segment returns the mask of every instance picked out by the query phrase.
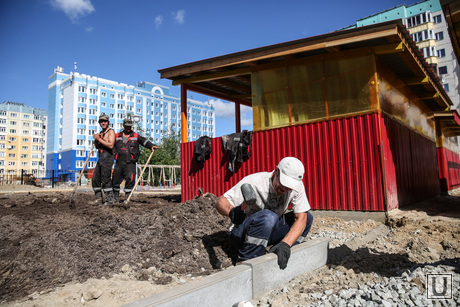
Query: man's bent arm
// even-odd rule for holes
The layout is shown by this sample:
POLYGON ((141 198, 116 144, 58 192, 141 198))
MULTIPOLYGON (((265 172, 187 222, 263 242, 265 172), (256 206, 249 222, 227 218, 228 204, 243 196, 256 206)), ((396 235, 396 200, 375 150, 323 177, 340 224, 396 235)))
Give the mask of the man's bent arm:
POLYGON ((228 200, 224 196, 220 196, 217 201, 215 205, 216 210, 222 215, 228 217, 229 217, 229 214, 230 210, 234 208, 228 200))
POLYGON ((296 213, 295 216, 295 221, 290 229, 290 230, 282 240, 291 246, 294 244, 301 235, 305 228, 307 223, 307 214, 306 212, 302 212, 300 213, 296 213))

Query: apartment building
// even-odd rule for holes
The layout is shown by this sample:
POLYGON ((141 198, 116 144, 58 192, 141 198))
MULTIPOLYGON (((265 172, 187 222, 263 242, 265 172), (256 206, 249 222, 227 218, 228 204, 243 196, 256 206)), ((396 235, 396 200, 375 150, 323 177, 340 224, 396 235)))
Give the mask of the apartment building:
POLYGON ((36 176, 42 175, 46 167, 45 151, 46 145, 47 110, 27 106, 23 103, 11 102, 7 101, 0 104, 0 175, 5 174, 11 175, 32 174, 36 176))
POLYGON ((449 37, 447 25, 439 0, 426 0, 409 6, 401 5, 387 10, 361 19, 347 28, 351 28, 369 25, 401 18, 419 49, 432 69, 438 76, 444 88, 453 102, 451 109, 455 109, 459 110, 460 98, 460 88, 459 84, 460 74, 460 68, 449 37))
MULTIPOLYGON (((102 113, 108 114, 110 118, 110 126, 117 132, 121 130, 123 119, 129 115, 136 121, 141 133, 152 140, 155 144, 160 144, 163 137, 171 129, 175 132, 180 131, 181 121, 180 97, 171 94, 168 87, 147 82, 140 82, 134 86, 76 72, 64 73, 63 68, 58 66, 49 78, 49 93, 48 112, 49 116, 47 148, 47 168, 58 170, 78 170, 82 168, 86 158, 86 154, 91 148, 93 141, 92 135, 100 130, 97 117, 102 113)), ((187 112, 188 130, 188 136, 189 140, 195 140, 204 135, 214 137, 215 131, 215 116, 214 107, 207 102, 203 102, 192 99, 187 99, 188 108, 187 112)), ((87 168, 93 168, 98 160, 95 152, 88 162, 87 168)))

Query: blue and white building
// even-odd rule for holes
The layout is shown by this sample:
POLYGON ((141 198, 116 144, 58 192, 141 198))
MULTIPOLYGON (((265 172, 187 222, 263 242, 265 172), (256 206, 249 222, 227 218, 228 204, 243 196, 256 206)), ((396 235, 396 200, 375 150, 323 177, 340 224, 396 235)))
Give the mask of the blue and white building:
MULTIPOLYGON (((86 159, 86 154, 91 148, 93 141, 92 135, 100 130, 97 117, 102 113, 108 114, 110 118, 110 126, 117 132, 121 130, 123 119, 129 114, 135 119, 139 119, 138 125, 142 130, 141 134, 150 138, 155 144, 160 144, 164 135, 172 129, 176 132, 180 132, 181 120, 181 112, 180 97, 171 95, 168 87, 147 82, 140 82, 135 86, 74 72, 68 74, 64 73, 63 68, 58 66, 49 78, 49 85, 47 155, 47 169, 62 170, 78 170, 82 168, 86 159)), ((187 99, 188 140, 195 140, 204 135, 215 137, 215 115, 214 108, 210 103, 187 99)), ((88 163, 87 168, 94 168, 98 157, 94 152, 88 163)))
POLYGON ((433 71, 438 75, 440 80, 453 103, 452 109, 460 110, 460 68, 449 37, 447 25, 443 11, 439 0, 426 0, 407 6, 403 4, 361 19, 347 28, 352 28, 364 26, 397 19, 402 19, 403 24, 406 26, 413 39, 433 71))

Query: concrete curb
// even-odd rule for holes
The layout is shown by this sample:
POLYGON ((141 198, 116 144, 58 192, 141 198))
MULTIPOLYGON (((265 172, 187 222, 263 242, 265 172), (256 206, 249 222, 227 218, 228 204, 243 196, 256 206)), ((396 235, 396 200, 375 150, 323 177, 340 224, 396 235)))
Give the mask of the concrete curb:
POLYGON ((308 241, 293 247, 287 268, 283 270, 279 269, 277 262, 277 255, 269 254, 246 261, 239 265, 175 288, 143 299, 123 306, 129 307, 174 306, 198 306, 203 307, 210 306, 232 306, 238 302, 255 298, 284 284, 298 275, 313 271, 327 263, 328 243, 327 238, 322 238, 308 241))

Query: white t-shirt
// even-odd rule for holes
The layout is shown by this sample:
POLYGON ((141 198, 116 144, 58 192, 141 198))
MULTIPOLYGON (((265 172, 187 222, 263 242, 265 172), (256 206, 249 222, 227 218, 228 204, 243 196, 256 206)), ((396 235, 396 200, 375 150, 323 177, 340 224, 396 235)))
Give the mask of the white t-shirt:
POLYGON ((291 190, 281 195, 277 194, 271 182, 271 177, 274 172, 262 172, 249 175, 245 177, 223 195, 233 206, 238 206, 244 204, 244 199, 241 190, 241 185, 245 183, 250 183, 259 196, 256 206, 249 208, 249 206, 246 207, 245 212, 248 216, 263 209, 270 209, 275 212, 281 217, 288 208, 289 204, 292 204, 293 213, 299 213, 306 212, 310 210, 309 202, 306 195, 304 185, 300 192, 298 192, 291 190))

